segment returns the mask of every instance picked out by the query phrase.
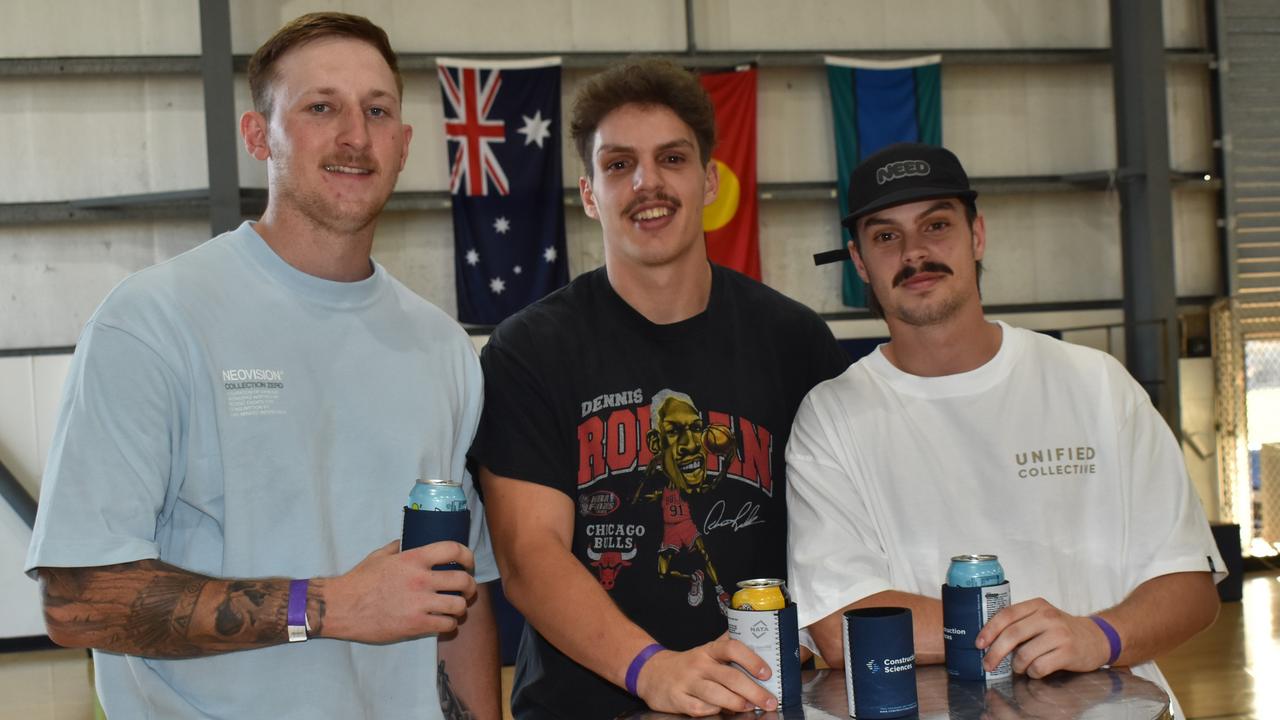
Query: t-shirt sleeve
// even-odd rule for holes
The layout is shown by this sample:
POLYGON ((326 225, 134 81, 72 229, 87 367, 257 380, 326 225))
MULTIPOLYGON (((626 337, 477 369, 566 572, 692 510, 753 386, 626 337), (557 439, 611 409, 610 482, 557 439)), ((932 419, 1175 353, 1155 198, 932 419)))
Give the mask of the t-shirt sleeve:
POLYGON ((480 353, 485 385, 484 404, 477 435, 470 452, 470 458, 475 464, 484 466, 497 475, 536 483, 558 489, 573 497, 574 477, 565 460, 573 451, 566 448, 565 436, 554 410, 567 402, 547 384, 556 370, 537 366, 534 347, 516 347, 498 334, 489 340, 480 353))
POLYGON ((1123 374, 1121 381, 1129 385, 1128 402, 1123 407, 1118 445, 1128 451, 1121 459, 1124 477, 1131 479, 1126 498, 1130 511, 1126 577, 1131 583, 1128 592, 1144 581, 1169 573, 1195 571, 1212 572, 1214 581, 1219 582, 1228 574, 1207 522, 1206 516, 1186 470, 1183 455, 1168 425, 1155 409, 1144 392, 1117 363, 1112 372, 1123 374))
POLYGON ((25 570, 34 577, 35 567, 89 567, 160 557, 156 537, 157 520, 165 506, 170 480, 183 456, 182 424, 188 402, 187 393, 175 372, 154 349, 124 330, 94 321, 83 332, 71 364, 41 486, 40 501, 25 570))
POLYGON ((816 387, 800 406, 786 451, 787 471, 788 537, 789 581, 801 628, 809 625, 870 594, 891 589, 888 557, 879 538, 868 498, 863 493, 865 479, 861 477, 847 439, 838 438, 839 428, 847 428, 847 422, 831 417, 830 405, 838 401, 829 384, 816 387))
POLYGON ((466 364, 463 411, 458 423, 458 438, 452 454, 454 464, 453 477, 460 477, 472 515, 468 545, 473 554, 475 563, 474 576, 477 582, 484 583, 498 579, 499 573, 491 543, 483 501, 474 478, 468 469, 467 454, 474 441, 484 401, 484 391, 480 369, 468 342, 466 364))

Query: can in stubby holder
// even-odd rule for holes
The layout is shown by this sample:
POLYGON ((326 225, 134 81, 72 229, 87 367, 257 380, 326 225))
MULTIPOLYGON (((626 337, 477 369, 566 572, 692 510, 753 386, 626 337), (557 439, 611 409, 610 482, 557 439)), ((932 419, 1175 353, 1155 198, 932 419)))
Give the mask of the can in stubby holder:
MULTIPOLYGON (((464 545, 468 545, 470 516, 465 494, 460 483, 450 480, 418 479, 411 491, 404 509, 401 550, 403 551, 441 541, 452 540, 464 545)), ((462 568, 455 562, 432 568, 439 570, 453 570, 462 568)))
POLYGON ((1010 677, 1012 655, 1005 657, 995 670, 988 672, 983 669, 982 663, 985 652, 974 645, 976 637, 984 625, 997 613, 1011 603, 1009 585, 996 555, 960 555, 952 558, 942 592, 944 645, 946 669, 950 677, 961 680, 995 680, 1010 677))
POLYGON ((752 679, 775 696, 782 708, 799 705, 801 698, 801 687, 797 609, 786 592, 784 580, 765 578, 738 582, 739 589, 733 596, 727 614, 729 635, 747 646, 766 662, 771 672, 768 680, 752 679))

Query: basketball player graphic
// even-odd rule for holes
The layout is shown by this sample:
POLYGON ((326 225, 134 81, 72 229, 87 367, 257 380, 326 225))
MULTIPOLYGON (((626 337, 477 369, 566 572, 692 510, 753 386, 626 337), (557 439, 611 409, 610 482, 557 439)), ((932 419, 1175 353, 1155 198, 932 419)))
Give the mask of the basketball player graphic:
POLYGON ((665 388, 654 395, 651 405, 651 427, 645 439, 654 456, 632 501, 660 501, 664 521, 663 538, 658 551, 658 570, 660 578, 678 578, 689 582, 688 601, 691 606, 699 606, 704 600, 704 580, 709 577, 714 588, 721 612, 728 608, 729 596, 721 584, 702 537, 691 517, 687 497, 713 491, 726 473, 728 456, 736 450, 736 441, 728 426, 705 424, 691 397, 665 388), (700 554, 705 571, 698 569, 689 574, 672 568, 672 561, 679 553, 696 551, 700 554), (707 460, 712 453, 720 458, 720 472, 708 480, 707 460), (660 476, 665 481, 663 489, 645 492, 649 477, 660 476))

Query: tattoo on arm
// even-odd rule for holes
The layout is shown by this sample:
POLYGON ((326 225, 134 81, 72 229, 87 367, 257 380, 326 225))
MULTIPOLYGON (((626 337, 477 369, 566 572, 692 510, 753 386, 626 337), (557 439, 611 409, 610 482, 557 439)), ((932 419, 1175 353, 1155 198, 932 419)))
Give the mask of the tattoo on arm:
MULTIPOLYGON (((152 559, 122 564, 89 568, 41 568, 40 574, 44 595, 45 621, 51 637, 61 644, 95 648, 142 656, 171 658, 194 657, 279 644, 287 639, 288 579, 226 580, 199 575, 152 559)), ((315 583, 309 596, 308 615, 315 635, 322 627, 325 608, 321 583, 315 583)))
POLYGON ((457 695, 452 688, 449 678, 447 674, 444 661, 440 661, 437 670, 437 687, 443 715, 446 720, 474 720, 474 716, 467 708, 464 702, 457 695))

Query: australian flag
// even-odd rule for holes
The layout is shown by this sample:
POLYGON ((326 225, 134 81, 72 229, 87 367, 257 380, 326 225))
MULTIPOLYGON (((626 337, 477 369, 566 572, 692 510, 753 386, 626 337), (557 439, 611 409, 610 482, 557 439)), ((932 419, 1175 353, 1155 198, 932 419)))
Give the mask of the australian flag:
POLYGON ((561 160, 560 97, 560 58, 519 61, 477 61, 437 58, 437 67, 443 96, 455 246, 455 270, 459 321, 466 323, 493 325, 568 281, 561 160))

